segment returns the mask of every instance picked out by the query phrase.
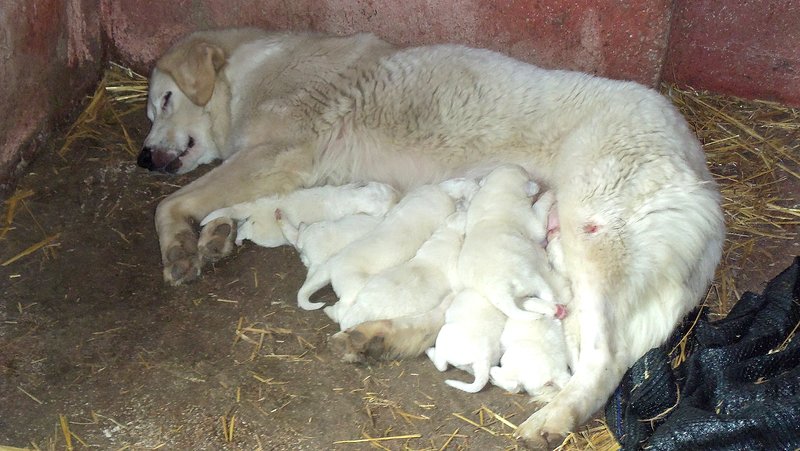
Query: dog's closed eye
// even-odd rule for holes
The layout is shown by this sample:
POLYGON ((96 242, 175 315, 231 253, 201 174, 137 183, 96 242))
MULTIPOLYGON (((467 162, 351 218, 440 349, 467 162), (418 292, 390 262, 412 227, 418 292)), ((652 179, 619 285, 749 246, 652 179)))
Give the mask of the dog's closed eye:
POLYGON ((164 96, 162 102, 161 108, 162 112, 165 111, 169 103, 172 93, 171 91, 167 91, 164 96))

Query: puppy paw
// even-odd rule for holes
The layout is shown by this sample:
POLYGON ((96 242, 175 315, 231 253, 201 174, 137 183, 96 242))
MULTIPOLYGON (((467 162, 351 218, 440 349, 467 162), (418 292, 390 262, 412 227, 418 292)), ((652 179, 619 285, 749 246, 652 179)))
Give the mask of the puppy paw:
POLYGON ((530 416, 527 420, 520 425, 514 433, 514 437, 523 441, 528 448, 535 449, 552 449, 556 447, 563 441, 564 437, 572 431, 577 426, 574 414, 567 408, 560 407, 557 403, 550 403, 530 416))
POLYGON ((201 231, 198 243, 198 252, 203 261, 212 262, 220 259, 230 254, 233 250, 237 233, 237 229, 233 219, 226 217, 219 217, 206 224, 201 231))
MULTIPOLYGON (((333 321, 337 323, 341 322, 340 321, 339 314, 337 306, 339 304, 335 304, 323 308, 324 313, 333 321)), ((314 304, 316 303, 312 303, 310 304, 314 304)))
POLYGON ((197 239, 193 232, 187 230, 182 232, 175 236, 175 243, 169 246, 164 257, 164 265, 163 276, 166 283, 175 286, 191 281, 199 277, 202 264, 202 262, 198 252, 197 239))

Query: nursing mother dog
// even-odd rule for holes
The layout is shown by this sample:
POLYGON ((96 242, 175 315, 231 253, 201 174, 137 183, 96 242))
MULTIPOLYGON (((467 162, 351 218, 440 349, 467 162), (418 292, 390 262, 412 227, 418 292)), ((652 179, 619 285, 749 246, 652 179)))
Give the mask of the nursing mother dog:
MULTIPOLYGON (((502 163, 520 164, 539 182, 556 193, 565 266, 571 278, 575 299, 570 311, 579 326, 579 357, 570 380, 549 402, 520 425, 515 434, 533 446, 549 447, 590 418, 604 403, 630 365, 651 348, 662 343, 679 320, 698 303, 711 280, 721 252, 724 229, 717 188, 706 167, 703 151, 680 114, 658 93, 632 82, 614 81, 569 71, 545 70, 490 51, 451 45, 397 48, 369 34, 336 37, 306 33, 273 33, 252 28, 196 32, 179 41, 159 59, 151 75, 147 115, 153 123, 137 163, 153 171, 181 174, 218 159, 225 162, 160 202, 155 217, 166 283, 178 285, 199 277, 203 263, 212 258, 198 251, 195 224, 211 211, 238 203, 314 185, 372 181, 387 183, 401 191, 459 176, 481 176, 502 163)), ((436 324, 395 320, 363 323, 348 332, 363 344, 379 336, 389 355, 417 356, 429 346, 436 324)))

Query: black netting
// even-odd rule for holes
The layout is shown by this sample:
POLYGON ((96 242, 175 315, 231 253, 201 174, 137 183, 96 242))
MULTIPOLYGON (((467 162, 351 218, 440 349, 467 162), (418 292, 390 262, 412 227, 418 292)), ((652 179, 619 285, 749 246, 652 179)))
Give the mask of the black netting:
POLYGON ((608 426, 624 449, 681 450, 791 450, 800 448, 800 337, 786 342, 800 320, 800 256, 791 266, 770 282, 762 295, 745 293, 724 319, 710 323, 702 312, 693 329, 691 327, 699 312, 691 313, 666 344, 647 353, 627 372, 605 409, 608 426), (677 344, 690 329, 685 351, 689 358, 674 370, 671 364, 677 344))

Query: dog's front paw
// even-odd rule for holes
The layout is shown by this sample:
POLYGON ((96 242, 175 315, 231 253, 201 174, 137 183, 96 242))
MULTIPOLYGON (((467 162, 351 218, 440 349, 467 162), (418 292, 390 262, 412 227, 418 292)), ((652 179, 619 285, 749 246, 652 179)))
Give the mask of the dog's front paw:
POLYGON ((197 239, 193 232, 189 231, 184 231, 175 236, 175 243, 168 247, 164 257, 164 266, 163 275, 164 279, 168 284, 176 286, 196 279, 200 274, 202 264, 201 259, 198 253, 197 239))
POLYGON ((216 261, 230 254, 233 250, 237 232, 236 225, 232 219, 227 217, 218 217, 205 225, 201 231, 198 243, 198 252, 203 261, 210 262, 216 261))
POLYGON ((516 438, 523 440, 526 446, 532 449, 553 449, 562 443, 564 437, 572 431, 576 426, 575 416, 569 409, 565 408, 559 407, 557 403, 550 403, 545 406, 533 414, 524 422, 518 427, 514 434, 516 438))

